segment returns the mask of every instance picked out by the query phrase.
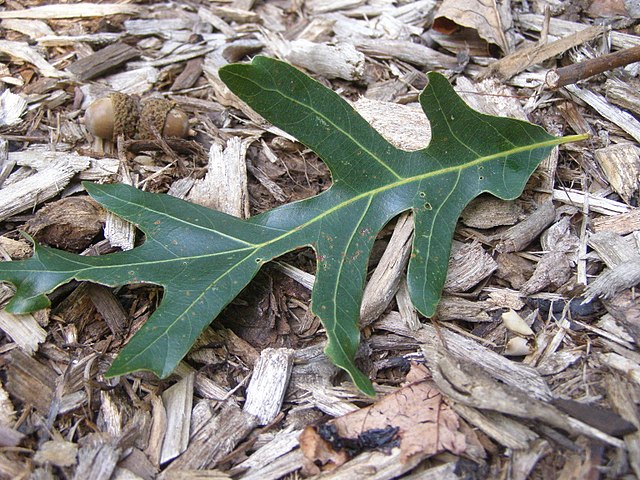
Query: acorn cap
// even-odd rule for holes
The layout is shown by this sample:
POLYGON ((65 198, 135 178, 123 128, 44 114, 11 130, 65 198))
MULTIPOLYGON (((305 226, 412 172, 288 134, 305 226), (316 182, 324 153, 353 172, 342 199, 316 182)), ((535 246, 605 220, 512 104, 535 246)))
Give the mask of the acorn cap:
POLYGON ((141 114, 140 109, 140 103, 138 97, 119 93, 114 93, 109 96, 113 102, 114 110, 114 128, 113 137, 114 141, 121 133, 126 138, 133 138, 138 128, 139 119, 141 114))
POLYGON ((98 137, 110 140, 114 140, 121 134, 128 138, 133 137, 137 129, 139 114, 139 106, 137 98, 127 95, 119 93, 114 93, 106 97, 100 98, 92 103, 87 109, 84 117, 85 125, 92 134, 98 137))
POLYGON ((175 102, 164 99, 156 98, 152 98, 143 102, 138 129, 138 136, 142 139, 153 139, 158 133, 165 137, 184 137, 188 134, 189 126, 188 119, 185 113, 175 108, 175 102))

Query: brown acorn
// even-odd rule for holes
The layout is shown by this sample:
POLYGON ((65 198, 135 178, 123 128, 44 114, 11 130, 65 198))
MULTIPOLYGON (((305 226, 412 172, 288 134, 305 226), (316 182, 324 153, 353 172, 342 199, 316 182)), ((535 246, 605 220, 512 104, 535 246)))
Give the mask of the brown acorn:
POLYGON ((174 102, 164 99, 155 98, 140 102, 138 98, 120 93, 114 93, 106 97, 96 100, 88 107, 85 113, 85 124, 88 130, 94 135, 101 138, 114 141, 121 133, 125 138, 154 139, 156 131, 164 137, 186 137, 189 130, 188 118, 185 113, 176 108, 174 102))

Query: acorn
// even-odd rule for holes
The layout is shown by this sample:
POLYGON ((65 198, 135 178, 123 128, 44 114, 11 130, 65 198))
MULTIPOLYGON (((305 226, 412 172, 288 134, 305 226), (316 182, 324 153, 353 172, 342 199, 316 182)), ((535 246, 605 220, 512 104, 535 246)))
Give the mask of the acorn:
POLYGON ((113 93, 107 97, 100 98, 89 105, 85 113, 85 124, 88 130, 95 136, 105 139, 115 141, 121 133, 125 138, 148 139, 154 139, 157 131, 164 137, 186 137, 189 131, 189 124, 187 115, 176 107, 174 102, 164 99, 156 98, 148 99, 142 102, 135 96, 126 95, 121 93, 113 93))

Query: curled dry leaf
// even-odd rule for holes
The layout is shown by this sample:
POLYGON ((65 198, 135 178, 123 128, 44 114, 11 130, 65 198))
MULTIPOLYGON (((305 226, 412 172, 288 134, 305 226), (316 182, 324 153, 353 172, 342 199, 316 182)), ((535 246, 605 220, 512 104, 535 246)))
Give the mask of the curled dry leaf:
POLYGON ((394 441, 399 439, 399 446, 401 450, 401 461, 405 462, 415 455, 419 455, 425 458, 444 451, 460 454, 464 452, 466 447, 465 435, 461 433, 458 416, 443 400, 442 395, 428 379, 428 371, 424 366, 414 365, 407 377, 408 384, 370 406, 335 419, 317 428, 310 427, 301 434, 300 445, 308 465, 315 464, 325 465, 328 461, 334 469, 355 453, 349 449, 354 442, 368 448, 362 450, 375 448, 382 450, 395 446, 394 441), (367 439, 373 436, 381 440, 379 445, 367 445, 367 439), (327 438, 326 429, 335 432, 332 438, 327 438))
POLYGON ((506 33, 512 26, 513 19, 511 15, 510 2, 488 2, 480 0, 444 0, 435 16, 433 27, 436 31, 443 33, 453 33, 461 26, 476 30, 481 38, 492 44, 498 45, 505 54, 510 52, 513 46, 506 33))

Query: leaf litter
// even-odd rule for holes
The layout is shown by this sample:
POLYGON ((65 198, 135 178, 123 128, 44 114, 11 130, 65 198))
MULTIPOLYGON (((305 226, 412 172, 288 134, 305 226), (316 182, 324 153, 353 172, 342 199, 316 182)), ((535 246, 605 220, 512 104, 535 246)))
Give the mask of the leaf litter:
MULTIPOLYGON (((3 23, 8 55, 0 66, 1 79, 12 92, 28 100, 28 110, 15 111, 13 125, 1 127, 9 148, 0 173, 0 182, 12 175, 1 192, 0 213, 6 233, 0 239, 4 258, 23 259, 30 245, 14 232, 67 183, 66 195, 79 190, 79 180, 127 181, 151 192, 171 191, 181 198, 205 175, 211 143, 225 145, 232 135, 248 141, 248 192, 252 214, 326 190, 330 180, 315 157, 229 95, 217 77, 217 68, 250 52, 300 60, 315 77, 352 100, 361 94, 378 102, 377 118, 397 117, 407 139, 423 137, 406 108, 386 111, 380 100, 403 104, 415 102, 429 68, 458 76, 458 87, 482 111, 494 100, 509 99, 525 107, 513 117, 532 119, 554 135, 592 132, 589 144, 567 145, 544 161, 517 202, 486 203, 478 196, 476 211, 455 229, 456 242, 477 243, 497 260, 498 269, 466 292, 446 291, 437 312, 437 331, 422 317, 418 326, 403 285, 375 266, 393 265, 394 257, 383 249, 395 224, 388 225, 374 245, 370 268, 395 290, 376 294, 377 317, 367 320, 357 361, 383 396, 393 392, 406 374, 406 358, 432 358, 441 341, 462 366, 473 361, 484 373, 468 377, 479 384, 472 390, 451 362, 429 363, 429 368, 447 373, 433 377, 459 416, 463 432, 473 427, 489 457, 475 454, 471 445, 463 457, 440 454, 427 461, 400 463, 399 450, 362 452, 334 471, 333 475, 397 477, 413 471, 414 475, 498 477, 508 470, 518 478, 602 475, 611 479, 640 468, 631 428, 606 430, 619 415, 637 426, 638 368, 634 292, 622 281, 610 298, 581 305, 584 285, 605 273, 638 254, 634 234, 640 224, 634 204, 637 191, 624 173, 637 170, 633 153, 634 122, 618 112, 636 112, 634 78, 620 69, 584 81, 579 89, 545 90, 545 74, 561 54, 569 65, 611 50, 620 52, 639 43, 622 4, 589 9, 549 2, 532 2, 520 10, 512 9, 513 24, 504 32, 514 51, 495 66, 500 92, 474 79, 499 52, 475 40, 437 34, 427 20, 442 3, 423 1, 372 8, 367 2, 347 6, 309 0, 299 10, 282 8, 280 3, 213 2, 170 9, 156 4, 118 6, 111 10, 77 4, 97 17, 78 19, 68 5, 50 5, 41 22, 12 3, 3 23), (121 146, 91 143, 78 119, 78 107, 113 90, 144 95, 163 91, 191 115, 196 141, 128 142, 121 146), (93 52, 123 38, 144 55, 124 61, 115 75, 100 73, 94 81, 66 84, 64 67, 93 52), (535 332, 528 356, 507 361, 500 353, 519 335, 503 326, 500 315, 512 307, 535 332), (520 290, 535 270, 539 279, 560 278, 552 272, 557 262, 539 260, 561 252, 569 261, 570 279, 563 284, 535 281, 536 294, 520 290), (546 253, 538 234, 560 222, 571 232, 572 242, 546 253), (356 46, 330 50, 333 63, 307 61, 333 41, 356 46), (562 427, 551 425, 534 400, 552 400, 566 410, 549 412, 562 427), (587 24, 598 24, 612 7, 619 16, 609 34, 587 24), (504 236, 505 226, 532 216, 532 228, 504 236), (535 214, 549 198, 555 201, 546 227, 535 214), (196 24, 207 47, 188 44, 196 24), (458 393, 489 391, 491 403, 458 393), (589 416, 559 400, 572 399, 593 412, 589 416), (504 224, 496 213, 515 210, 518 216, 504 224), (505 238, 515 251, 493 251, 505 238), (545 25, 542 4, 549 3, 551 19, 545 25)), ((119 384, 102 376, 121 346, 150 318, 162 294, 151 286, 131 286, 115 290, 68 286, 53 293, 53 310, 22 317, 7 313, 1 328, 6 332, 1 355, 6 368, 2 407, 5 442, 43 452, 33 458, 25 451, 4 451, 1 457, 3 471, 12 479, 33 468, 39 474, 108 478, 115 470, 151 478, 163 469, 172 474, 191 459, 211 456, 207 464, 238 477, 283 478, 301 467, 296 430, 319 420, 319 415, 340 416, 370 403, 351 390, 321 354, 322 329, 309 310, 309 294, 287 286, 291 276, 311 286, 315 264, 309 251, 285 256, 286 269, 269 268, 250 287, 257 296, 241 295, 213 327, 207 328, 175 374, 180 377, 196 374, 192 389, 181 389, 181 395, 193 395, 193 409, 187 413, 187 401, 167 402, 158 396, 177 381, 176 375, 163 382, 145 374, 122 377, 119 384), (280 412, 285 421, 257 431, 250 412, 236 411, 258 354, 266 345, 296 347, 290 383, 280 412), (174 469, 158 464, 163 441, 182 421, 204 435, 192 436, 174 469), (81 463, 75 466, 71 455, 48 462, 46 438, 67 438, 81 463), (268 335, 243 336, 241 311, 261 320, 268 335), (38 349, 31 357, 19 354, 23 345, 38 349), (234 414, 216 415, 220 401, 234 414), (162 428, 164 416, 173 417, 171 431, 162 428), (208 431, 212 448, 199 449, 208 431), (229 441, 226 452, 217 448, 221 440, 229 441)), ((108 241, 97 239, 85 253, 114 252, 108 241)), ((456 263, 475 266, 476 248, 456 263)), ((495 16, 487 20, 501 42, 495 16)), ((13 292, 3 284, 0 291, 6 300, 13 292)))

